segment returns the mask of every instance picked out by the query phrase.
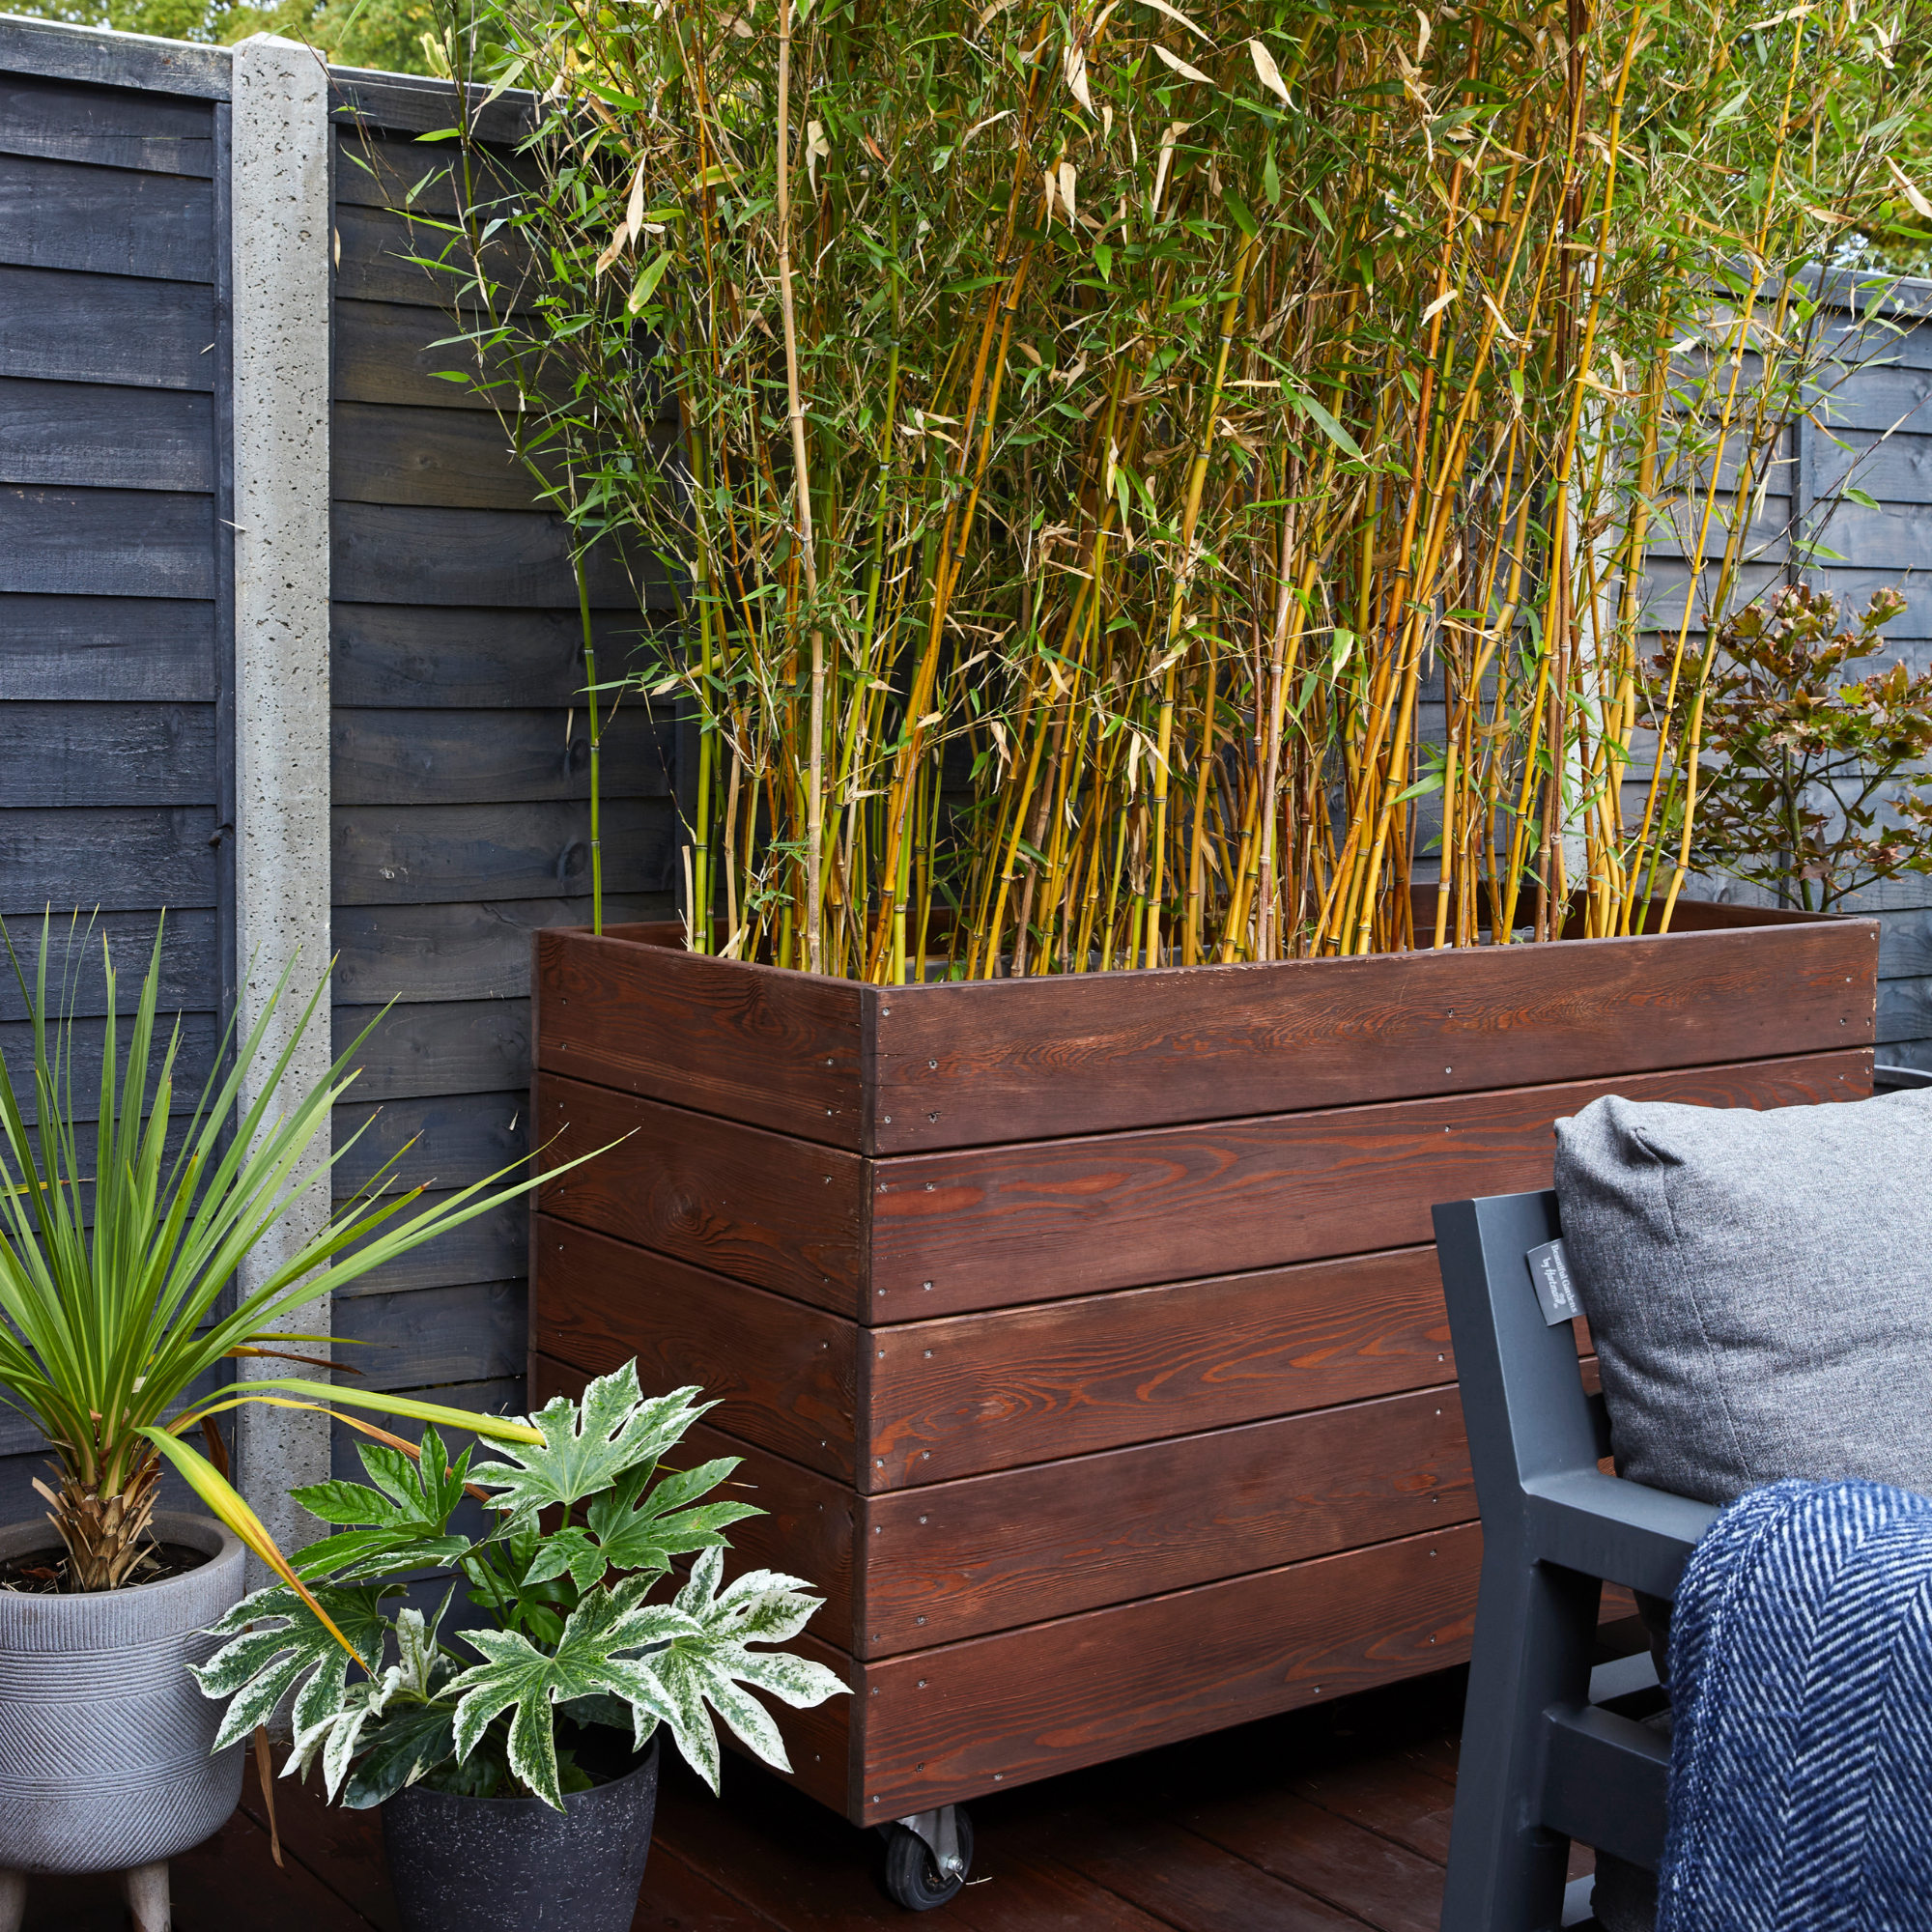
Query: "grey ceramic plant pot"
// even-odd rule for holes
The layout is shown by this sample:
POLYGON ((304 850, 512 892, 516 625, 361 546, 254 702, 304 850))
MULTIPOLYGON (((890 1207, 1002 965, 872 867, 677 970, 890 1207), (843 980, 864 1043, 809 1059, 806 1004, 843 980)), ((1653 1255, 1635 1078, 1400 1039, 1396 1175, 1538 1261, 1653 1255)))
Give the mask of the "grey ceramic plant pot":
POLYGON ((660 1751, 656 1739, 640 1758, 622 1758, 632 1769, 587 1791, 565 1794, 562 1815, 534 1799, 472 1799, 413 1787, 401 1791, 383 1805, 384 1835, 392 1885, 406 1932, 629 1932, 651 1842, 660 1751))
MULTIPOLYGON (((0 1867, 37 1874, 120 1870, 164 1861, 203 1841, 226 1822, 240 1800, 243 1748, 210 1755, 222 1706, 203 1695, 184 1665, 207 1660, 217 1641, 198 1634, 241 1600, 245 1553, 238 1539, 211 1519, 159 1513, 153 1520, 157 1540, 205 1551, 212 1559, 181 1577, 115 1591, 53 1596, 0 1592, 0 1867)), ((0 1530, 0 1561, 46 1549, 51 1532, 44 1520, 0 1530)))

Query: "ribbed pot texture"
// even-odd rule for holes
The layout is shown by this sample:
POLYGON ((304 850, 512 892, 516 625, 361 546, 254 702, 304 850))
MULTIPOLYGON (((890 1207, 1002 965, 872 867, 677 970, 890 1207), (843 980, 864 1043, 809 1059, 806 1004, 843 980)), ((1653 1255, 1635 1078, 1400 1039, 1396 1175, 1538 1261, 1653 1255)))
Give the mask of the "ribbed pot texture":
MULTIPOLYGON (((184 1665, 207 1660, 217 1641, 199 1634, 238 1602, 243 1591, 244 1548, 212 1519, 157 1513, 153 1521, 157 1540, 209 1552, 211 1560, 181 1577, 121 1590, 74 1595, 0 1594, 0 1866, 32 1873, 76 1873, 123 1869, 166 1860, 203 1841, 226 1822, 238 1804, 244 1753, 241 1746, 210 1755, 223 1707, 203 1695, 184 1665)), ((0 1560, 46 1549, 52 1533, 44 1520, 0 1530, 0 1560)))
POLYGON ((566 1794, 561 1816, 535 1799, 481 1800, 410 1787, 383 1806, 384 1834, 391 1881, 407 1932, 629 1932, 648 1854, 657 1794, 659 1751, 656 1740, 629 1773, 585 1792, 566 1794))

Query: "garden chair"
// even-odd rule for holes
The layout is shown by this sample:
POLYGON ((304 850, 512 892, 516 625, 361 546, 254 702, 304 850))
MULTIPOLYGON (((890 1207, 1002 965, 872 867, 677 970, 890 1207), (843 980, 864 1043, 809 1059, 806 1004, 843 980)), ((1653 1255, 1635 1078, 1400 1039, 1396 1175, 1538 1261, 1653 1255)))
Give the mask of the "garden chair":
POLYGON ((1526 1257, 1561 1235, 1555 1193, 1538 1192, 1440 1205, 1433 1211, 1485 1538, 1478 1611, 1441 1932, 1541 1932, 1563 1923, 1566 1863, 1573 1839, 1656 1871, 1663 1849, 1668 1740, 1612 1706, 1657 1685, 1649 1654, 1592 1669, 1603 1582, 1670 1599, 1693 1546, 1719 1510, 1601 1472, 1610 1441, 1602 1395, 1585 1392, 1571 1323, 1549 1324, 1533 1284, 1526 1257))

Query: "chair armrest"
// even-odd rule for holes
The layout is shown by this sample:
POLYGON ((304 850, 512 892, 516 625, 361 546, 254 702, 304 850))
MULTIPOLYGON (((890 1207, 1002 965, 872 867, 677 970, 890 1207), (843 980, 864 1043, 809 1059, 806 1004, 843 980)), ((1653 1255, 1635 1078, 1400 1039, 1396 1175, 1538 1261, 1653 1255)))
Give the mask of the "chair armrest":
POLYGON ((1576 1470, 1529 1479, 1524 1485, 1525 1518, 1532 1560, 1549 1562, 1664 1599, 1673 1597, 1691 1549, 1719 1512, 1718 1507, 1645 1487, 1595 1470, 1576 1470))

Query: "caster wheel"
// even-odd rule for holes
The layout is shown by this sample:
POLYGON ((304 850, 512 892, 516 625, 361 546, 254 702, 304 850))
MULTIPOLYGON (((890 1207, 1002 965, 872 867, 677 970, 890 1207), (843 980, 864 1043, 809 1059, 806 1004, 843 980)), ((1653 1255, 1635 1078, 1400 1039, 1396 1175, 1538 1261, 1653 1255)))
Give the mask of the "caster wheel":
POLYGON ((910 1911, 930 1911, 950 1903, 959 1892, 972 1863, 974 1844, 971 1821, 962 1807, 954 1816, 962 1870, 952 1874, 941 1873, 932 1850, 911 1830, 895 1824, 885 1829, 886 1845, 885 1889, 895 1902, 910 1911))

